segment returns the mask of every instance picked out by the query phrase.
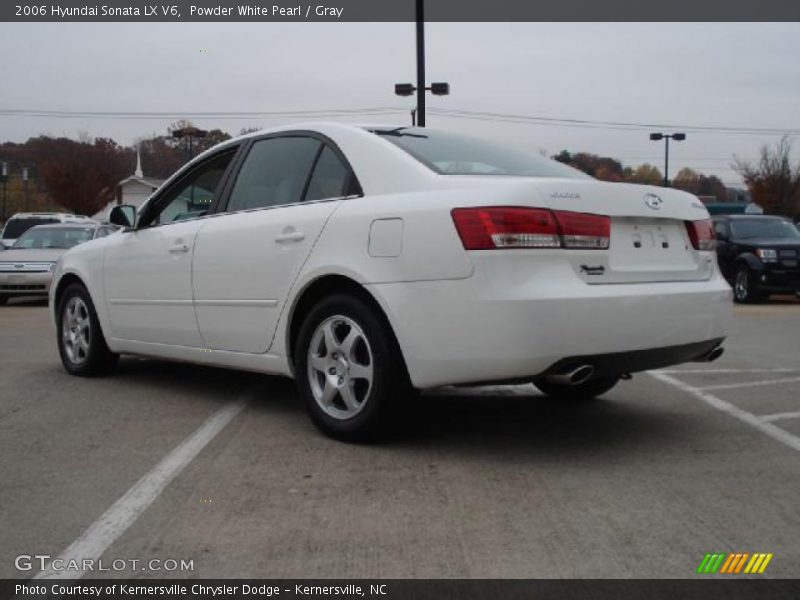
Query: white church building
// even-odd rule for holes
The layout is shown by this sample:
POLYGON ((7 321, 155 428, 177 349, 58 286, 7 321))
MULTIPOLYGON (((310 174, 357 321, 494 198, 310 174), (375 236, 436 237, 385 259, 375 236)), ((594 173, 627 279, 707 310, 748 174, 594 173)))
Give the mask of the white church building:
POLYGON ((126 204, 135 206, 138 210, 141 206, 165 180, 149 178, 144 176, 141 165, 141 157, 137 148, 137 164, 134 174, 124 179, 117 184, 116 198, 100 211, 91 217, 100 221, 107 221, 109 213, 115 205, 126 204))

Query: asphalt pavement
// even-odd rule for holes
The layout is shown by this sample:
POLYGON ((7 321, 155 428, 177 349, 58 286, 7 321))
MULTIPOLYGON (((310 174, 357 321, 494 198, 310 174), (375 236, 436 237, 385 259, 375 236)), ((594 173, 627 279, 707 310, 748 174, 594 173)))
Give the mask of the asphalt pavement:
POLYGON ((558 403, 525 386, 437 390, 409 404, 405 432, 383 445, 348 445, 322 437, 307 420, 291 380, 138 358, 123 358, 115 375, 94 379, 71 378, 61 367, 45 305, 15 300, 0 311, 0 578, 53 575, 53 570, 18 569, 21 554, 126 561, 119 570, 90 573, 89 577, 443 578, 676 578, 693 577, 706 552, 773 553, 764 577, 798 577, 800 564, 800 302, 787 297, 767 304, 739 307, 725 356, 715 363, 683 365, 657 373, 638 374, 597 401, 580 405, 558 403), (171 561, 192 561, 191 571, 167 570, 171 561))

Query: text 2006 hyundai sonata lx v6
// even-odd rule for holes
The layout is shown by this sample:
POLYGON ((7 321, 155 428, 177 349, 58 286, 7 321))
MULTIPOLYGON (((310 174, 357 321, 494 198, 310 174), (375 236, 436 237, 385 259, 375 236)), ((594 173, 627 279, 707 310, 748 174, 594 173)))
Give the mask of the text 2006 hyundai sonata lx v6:
POLYGON ((109 370, 120 354, 135 354, 293 376, 315 424, 331 436, 350 439, 376 436, 411 388, 526 380, 556 398, 588 398, 603 394, 628 373, 719 356, 731 310, 731 292, 716 264, 712 226, 707 211, 695 197, 676 190, 600 182, 559 163, 491 143, 434 129, 316 125, 273 129, 230 140, 197 157, 166 182, 135 215, 132 207, 115 207, 111 221, 128 226, 122 233, 75 247, 57 265, 50 296, 61 358, 70 374, 92 375, 109 370))

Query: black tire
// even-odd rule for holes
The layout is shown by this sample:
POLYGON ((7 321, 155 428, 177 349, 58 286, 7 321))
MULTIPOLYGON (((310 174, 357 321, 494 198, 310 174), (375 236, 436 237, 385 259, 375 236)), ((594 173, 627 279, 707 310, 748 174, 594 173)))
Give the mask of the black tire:
POLYGON ((601 377, 594 379, 575 385, 550 381, 543 379, 538 379, 534 381, 534 385, 541 391, 548 396, 555 399, 567 401, 583 401, 590 400, 607 392, 615 386, 620 381, 621 377, 615 376, 613 377, 601 377))
POLYGON ((6 305, 9 299, 9 297, 7 296, 0 296, 0 306, 6 305))
POLYGON ((296 382, 312 422, 325 434, 338 440, 354 442, 376 441, 387 434, 399 396, 410 388, 403 360, 394 337, 387 323, 369 304, 354 296, 338 294, 322 300, 307 315, 299 332, 294 351, 294 362, 296 382), (343 349, 352 328, 349 323, 354 323, 360 330, 356 335, 363 335, 351 350, 362 356, 347 356, 343 349), (351 369, 358 363, 372 365, 371 384, 351 374, 351 369), (318 400, 314 393, 324 395, 337 377, 329 369, 340 369, 338 379, 339 388, 333 392, 332 401, 318 400), (350 409, 341 390, 352 383, 352 395, 361 397, 356 409, 350 409), (329 350, 323 331, 327 323, 333 328, 337 344, 329 350), (309 358, 314 344, 313 353, 326 368, 309 368, 309 358), (334 417, 330 411, 341 413, 334 417))
POLYGON ((765 295, 758 290, 758 284, 756 276, 746 265, 740 265, 737 269, 735 274, 733 283, 734 301, 742 304, 758 302, 764 299, 765 295))
POLYGON ((89 377, 104 374, 114 369, 119 357, 108 348, 90 295, 83 285, 75 283, 68 286, 63 294, 58 308, 57 333, 58 350, 63 365, 66 371, 73 375, 89 377), (74 314, 81 315, 82 320, 88 321, 88 331, 73 326, 74 332, 67 333, 64 323, 71 316, 66 314, 68 310, 77 309, 74 314), (72 340, 65 344, 65 335, 69 335, 74 333, 72 340), (79 345, 74 342, 79 338, 82 340, 79 345), (73 300, 76 300, 76 305, 72 305, 73 300))

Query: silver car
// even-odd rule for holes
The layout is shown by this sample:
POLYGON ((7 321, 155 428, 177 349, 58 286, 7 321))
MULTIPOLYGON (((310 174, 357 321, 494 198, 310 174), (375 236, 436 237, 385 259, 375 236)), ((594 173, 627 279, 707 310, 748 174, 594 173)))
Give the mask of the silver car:
POLYGON ((117 226, 90 221, 85 224, 51 224, 35 226, 21 235, 10 248, 0 254, 0 305, 6 304, 9 298, 17 296, 47 296, 56 262, 66 250, 76 245, 96 238, 103 237, 117 231, 117 226))

